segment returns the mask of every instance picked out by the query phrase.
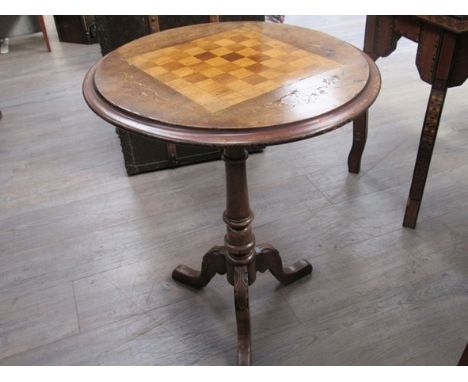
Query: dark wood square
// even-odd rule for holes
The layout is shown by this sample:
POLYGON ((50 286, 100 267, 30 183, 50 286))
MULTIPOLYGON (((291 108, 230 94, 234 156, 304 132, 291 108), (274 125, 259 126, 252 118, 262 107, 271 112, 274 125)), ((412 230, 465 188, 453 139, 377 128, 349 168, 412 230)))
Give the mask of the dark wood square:
POLYGON ((212 58, 216 57, 216 55, 210 52, 205 52, 194 56, 197 58, 201 60, 205 61, 212 58))
POLYGON ((244 56, 241 55, 237 53, 233 52, 234 53, 230 53, 223 56, 222 57, 227 60, 231 62, 235 61, 244 57, 244 56))

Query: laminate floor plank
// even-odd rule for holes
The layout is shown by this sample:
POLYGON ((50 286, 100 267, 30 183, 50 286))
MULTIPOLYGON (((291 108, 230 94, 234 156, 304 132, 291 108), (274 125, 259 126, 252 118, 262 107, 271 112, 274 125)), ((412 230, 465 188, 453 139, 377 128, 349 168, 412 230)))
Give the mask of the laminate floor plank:
POLYGON ((9 296, 2 293, 0 297, 0 350, 0 359, 17 353, 78 333, 79 329, 71 282, 36 292, 28 292, 9 296))
MULTIPOLYGON (((60 365, 75 364, 98 365, 102 364, 111 365, 175 365, 194 364, 204 356, 235 347, 235 320, 233 298, 228 299, 211 289, 208 296, 203 292, 188 299, 143 313, 130 315, 118 321, 87 330, 79 334, 59 340, 45 346, 41 346, 1 360, 0 365, 60 365), (211 315, 212 319, 207 321, 206 317, 211 315)), ((297 323, 297 319, 279 295, 272 295, 265 298, 252 299, 252 320, 254 332, 275 331, 282 327, 297 323)), ((234 363, 236 358, 234 351, 225 363, 234 363)))

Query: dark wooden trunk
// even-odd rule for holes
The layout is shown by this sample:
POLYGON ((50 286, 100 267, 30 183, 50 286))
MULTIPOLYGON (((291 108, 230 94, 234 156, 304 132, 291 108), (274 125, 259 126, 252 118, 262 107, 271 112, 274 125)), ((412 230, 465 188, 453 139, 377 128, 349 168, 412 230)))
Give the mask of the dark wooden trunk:
MULTIPOLYGON (((127 175, 135 175, 141 173, 192 164, 221 158, 221 150, 216 148, 190 145, 172 144, 156 139, 134 134, 117 127, 117 132, 121 143, 127 175)), ((198 15, 173 16, 169 15, 163 16, 134 15, 130 16, 95 16, 96 27, 102 54, 105 55, 115 49, 129 42, 154 32, 188 25, 212 22, 217 18, 220 22, 227 21, 264 21, 265 16, 221 16, 217 17, 198 15)), ((249 152, 257 152, 262 151, 264 147, 256 147, 249 150, 249 152)))
POLYGON ((98 41, 100 45, 102 55, 106 55, 113 50, 127 43, 150 33, 149 19, 148 16, 140 16, 136 15, 128 16, 97 16, 95 18, 97 29, 98 41))
POLYGON ((59 15, 54 17, 54 19, 58 35, 60 41, 64 42, 88 44, 97 43, 97 36, 95 22, 95 16, 75 15, 59 15))
POLYGON ((173 144, 169 143, 153 138, 131 133, 123 129, 116 129, 120 139, 126 170, 128 175, 134 175, 145 172, 174 167, 216 159, 220 159, 220 150, 216 148, 208 148, 200 146, 173 144))

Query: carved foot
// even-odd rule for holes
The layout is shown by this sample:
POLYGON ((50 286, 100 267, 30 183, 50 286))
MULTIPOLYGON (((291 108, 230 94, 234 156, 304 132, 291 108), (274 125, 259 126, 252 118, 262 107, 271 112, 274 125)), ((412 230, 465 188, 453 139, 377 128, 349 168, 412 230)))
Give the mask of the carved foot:
POLYGON ((211 249, 204 255, 201 267, 201 272, 184 265, 180 265, 173 271, 172 276, 173 279, 180 282, 191 286, 195 288, 201 288, 207 285, 212 278, 217 274, 226 274, 226 263, 224 246, 216 246, 211 249))
POLYGON ((238 340, 238 366, 247 366, 251 365, 251 348, 250 325, 249 298, 248 289, 248 270, 247 266, 236 266, 234 269, 234 289, 235 305, 238 340))
POLYGON ((257 271, 264 273, 267 269, 272 273, 274 277, 284 285, 287 285, 311 273, 313 268, 309 262, 305 260, 301 260, 290 266, 283 267, 282 260, 277 250, 267 243, 256 247, 256 265, 257 271))

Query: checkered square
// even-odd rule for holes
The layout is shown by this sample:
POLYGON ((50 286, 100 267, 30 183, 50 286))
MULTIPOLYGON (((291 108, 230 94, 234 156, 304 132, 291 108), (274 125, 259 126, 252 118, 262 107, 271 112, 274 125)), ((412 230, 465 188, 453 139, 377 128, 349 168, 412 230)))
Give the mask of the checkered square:
POLYGON ((338 67, 339 63, 325 57, 309 52, 286 43, 263 35, 253 27, 244 26, 224 32, 208 36, 185 43, 128 58, 128 63, 168 86, 211 112, 216 112, 274 90, 289 83, 338 67))

